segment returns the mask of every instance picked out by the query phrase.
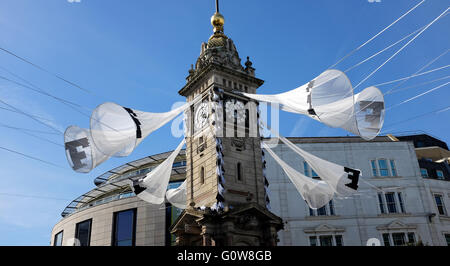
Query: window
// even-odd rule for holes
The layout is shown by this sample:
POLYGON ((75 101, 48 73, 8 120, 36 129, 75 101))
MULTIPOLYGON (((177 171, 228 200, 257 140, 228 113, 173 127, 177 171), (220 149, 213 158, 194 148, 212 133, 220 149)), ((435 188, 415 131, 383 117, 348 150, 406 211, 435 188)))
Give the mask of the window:
POLYGON ((343 246, 342 236, 341 235, 337 235, 335 236, 336 246, 343 246))
POLYGON ((382 159, 380 160, 378 160, 378 164, 380 173, 380 176, 389 176, 388 167, 387 169, 387 164, 386 160, 382 159))
POLYGON ((390 160, 384 159, 380 159, 376 160, 371 160, 370 162, 371 164, 372 174, 374 177, 379 176, 385 177, 388 176, 397 176, 397 172, 396 167, 395 160, 391 159, 390 160), (390 172, 389 170, 390 167, 390 172))
POLYGON ((403 193, 399 192, 397 194, 400 207, 401 212, 404 213, 405 213, 405 211, 403 201, 402 194, 403 193))
POLYGON ((309 177, 310 176, 309 167, 306 161, 304 161, 304 175, 309 177))
POLYGON ((304 174, 309 177, 316 178, 316 179, 320 177, 319 176, 313 169, 309 167, 308 163, 305 160, 304 163, 304 174))
POLYGON ((334 208, 334 204, 332 200, 331 199, 329 203, 328 206, 329 204, 330 215, 335 215, 334 208))
POLYGON ((388 193, 378 193, 378 203, 381 214, 394 213, 406 213, 406 211, 402 192, 396 192, 398 193, 390 192, 388 193))
POLYGON ((331 199, 330 202, 326 205, 322 207, 315 210, 310 208, 309 207, 309 212, 310 216, 320 216, 335 215, 334 203, 331 199))
POLYGON ((319 237, 320 241, 320 245, 323 246, 333 246, 333 241, 332 236, 321 236, 319 237))
POLYGON ((58 233, 54 236, 54 241, 53 246, 62 246, 63 236, 63 231, 62 231, 58 233))
POLYGON ((386 193, 385 195, 387 208, 389 213, 396 213, 397 211, 395 200, 394 193, 386 193))
POLYGON ((405 233, 393 233, 392 236, 394 246, 401 246, 405 245, 405 233))
POLYGON ((309 212, 310 216, 315 216, 314 211, 312 208, 309 208, 309 212))
POLYGON ((390 160, 390 163, 392 176, 397 176, 397 174, 394 160, 390 160))
POLYGON ((377 172, 376 162, 375 160, 371 160, 371 162, 372 172, 373 176, 378 176, 378 170, 377 172))
POLYGON ((408 243, 413 244, 417 243, 416 242, 415 238, 415 234, 411 232, 409 233, 407 233, 408 241, 408 243))
POLYGON ((90 219, 76 224, 76 228, 75 237, 79 242, 79 245, 82 246, 89 246, 90 244, 91 229, 92 219, 90 219))
POLYGON ((205 171, 204 167, 201 167, 200 172, 200 180, 201 184, 204 184, 205 182, 205 171))
POLYGON ((326 216, 327 214, 326 210, 326 206, 324 206, 318 209, 317 210, 317 215, 320 216, 326 216))
POLYGON ((438 179, 443 180, 444 178, 444 176, 443 171, 439 170, 436 170, 436 174, 438 179))
POLYGON ((309 238, 310 242, 310 246, 317 246, 317 237, 315 236, 310 236, 309 238))
POLYGON ((445 238, 446 240, 447 246, 450 246, 450 234, 445 234, 445 238))
POLYGON ((242 170, 241 163, 237 163, 237 179, 238 181, 242 181, 242 170))
POLYGON ((427 169, 422 168, 420 169, 421 175, 423 178, 428 178, 429 176, 428 177, 428 173, 427 169))
POLYGON ((434 196, 436 205, 439 213, 441 215, 446 215, 446 212, 445 207, 443 202, 443 198, 442 195, 436 194, 434 196))
POLYGON ((309 236, 310 246, 343 246, 343 239, 342 235, 323 235, 319 236, 309 236), (334 242, 333 240, 334 238, 334 242))
POLYGON ((382 214, 385 214, 386 213, 384 204, 383 199, 382 193, 378 193, 378 197, 380 210, 382 214))
POLYGON ((384 246, 391 246, 390 241, 390 235, 388 234, 384 234, 382 235, 383 237, 384 246))
POLYGON ((113 237, 112 246, 135 246, 136 217, 136 209, 132 209, 130 210, 122 211, 114 213, 113 232, 113 237))

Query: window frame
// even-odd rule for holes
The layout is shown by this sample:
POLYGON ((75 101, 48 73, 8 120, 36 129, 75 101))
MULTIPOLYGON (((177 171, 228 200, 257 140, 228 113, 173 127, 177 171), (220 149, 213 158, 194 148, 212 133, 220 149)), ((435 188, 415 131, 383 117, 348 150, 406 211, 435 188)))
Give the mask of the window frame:
POLYGON ((113 213, 113 220, 111 240, 111 246, 117 246, 116 243, 117 223, 117 216, 118 214, 123 212, 132 211, 133 213, 133 222, 132 227, 133 225, 132 234, 132 245, 130 246, 136 246, 136 237, 137 217, 137 208, 130 208, 132 209, 127 209, 119 211, 113 213))
POLYGON ((63 246, 64 230, 59 231, 56 235, 55 233, 54 237, 53 246, 63 246), (60 245, 56 245, 56 240, 58 235, 60 235, 61 233, 61 243, 60 245))
POLYGON ((429 176, 428 169, 424 168, 420 168, 421 177, 424 178, 429 178, 429 176), (425 175, 424 177, 424 173, 421 171, 424 170, 425 171, 425 175))
POLYGON ((398 213, 397 206, 396 207, 397 203, 395 197, 396 197, 396 193, 394 192, 387 192, 389 193, 384 193, 385 197, 387 210, 389 214, 396 213, 398 213), (392 202, 389 202, 387 195, 388 196, 392 195, 392 202), (390 206, 393 206, 394 210, 395 211, 391 211, 390 206))
POLYGON ((399 177, 396 165, 396 160, 391 158, 374 158, 376 159, 371 159, 369 160, 371 171, 372 169, 372 177, 399 177), (381 168, 380 161, 384 161, 386 168, 381 168), (386 175, 382 175, 382 171, 386 171, 386 175))
POLYGON ((438 170, 437 168, 436 173, 436 175, 438 180, 445 180, 444 173, 442 170, 438 170), (437 174, 440 173, 441 173, 441 175, 437 174))
POLYGON ((76 222, 75 231, 75 239, 77 239, 80 244, 80 246, 82 246, 79 237, 79 228, 80 224, 87 222, 89 222, 89 226, 88 237, 87 245, 85 246, 90 246, 92 231, 92 225, 93 219, 91 218, 77 223, 76 222))
POLYGON ((433 197, 435 202, 435 205, 439 215, 444 216, 448 215, 447 214, 446 206, 445 205, 444 200, 444 196, 442 194, 438 193, 433 193, 433 197), (439 206, 436 200, 436 197, 439 197, 440 199, 441 205, 443 212, 442 214, 440 211, 439 206))
POLYGON ((381 158, 377 160, 378 164, 378 170, 380 171, 378 171, 380 175, 380 177, 387 177, 391 176, 389 171, 388 160, 388 159, 381 158), (384 161, 385 165, 386 168, 382 168, 380 164, 380 162, 381 162, 384 161), (383 171, 386 171, 386 175, 383 175, 383 171))

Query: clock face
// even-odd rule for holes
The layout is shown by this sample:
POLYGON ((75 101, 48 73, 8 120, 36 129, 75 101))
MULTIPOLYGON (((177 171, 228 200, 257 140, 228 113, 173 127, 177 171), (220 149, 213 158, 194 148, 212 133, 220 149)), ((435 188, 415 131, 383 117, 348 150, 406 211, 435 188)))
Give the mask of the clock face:
POLYGON ((238 124, 245 122, 246 115, 244 103, 240 101, 232 99, 226 101, 225 105, 227 117, 228 118, 232 119, 233 122, 235 117, 236 119, 238 124))
POLYGON ((207 125, 209 116, 209 107, 208 103, 204 102, 200 104, 199 105, 195 113, 195 129, 197 130, 201 129, 207 125))

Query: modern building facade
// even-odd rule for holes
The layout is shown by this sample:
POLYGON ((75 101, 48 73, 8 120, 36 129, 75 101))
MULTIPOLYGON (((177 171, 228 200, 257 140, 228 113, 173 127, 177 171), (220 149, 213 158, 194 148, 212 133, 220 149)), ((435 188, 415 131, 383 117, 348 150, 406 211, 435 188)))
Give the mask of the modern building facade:
MULTIPOLYGON (((445 143, 427 135, 415 135, 411 136, 380 136, 369 142, 357 137, 290 138, 290 140, 303 149, 330 161, 362 170, 358 193, 348 198, 335 198, 324 208, 314 210, 310 209, 278 164, 268 155, 266 155, 267 166, 266 171, 269 183, 271 211, 284 220, 284 229, 278 232, 279 245, 316 246, 336 245, 357 246, 378 242, 382 245, 396 245, 419 244, 438 246, 450 245, 450 177, 448 169, 450 153, 445 143), (442 171, 442 175, 436 171, 442 171)), ((171 152, 167 152, 137 160, 111 170, 95 179, 95 188, 72 201, 62 213, 63 218, 52 230, 51 245, 153 245, 173 245, 176 239, 169 232, 169 228, 182 211, 167 204, 152 205, 140 200, 132 193, 128 184, 128 179, 139 179, 164 160, 171 152)), ((319 178, 303 159, 281 143, 272 149, 292 167, 312 178, 319 178)), ((182 151, 174 162, 170 187, 177 187, 186 177, 186 169, 185 151, 182 151)))

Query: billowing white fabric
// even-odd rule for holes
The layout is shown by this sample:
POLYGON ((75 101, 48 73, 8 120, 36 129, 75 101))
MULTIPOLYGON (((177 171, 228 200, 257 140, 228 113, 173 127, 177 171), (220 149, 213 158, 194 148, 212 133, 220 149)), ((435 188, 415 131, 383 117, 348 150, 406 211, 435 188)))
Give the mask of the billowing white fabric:
POLYGON ((136 191, 135 186, 137 185, 131 181, 130 182, 132 189, 136 194, 139 198, 147 202, 155 204, 160 204, 164 202, 164 198, 166 193, 170 178, 174 161, 185 143, 185 138, 183 140, 168 158, 167 158, 160 164, 156 168, 149 172, 143 180, 138 182, 138 186, 145 189, 141 191, 136 191))
POLYGON ((359 135, 368 140, 375 138, 380 132, 384 123, 385 111, 384 97, 382 92, 377 88, 372 86, 365 89, 359 93, 355 95, 355 118, 359 134, 359 135))
POLYGON ((261 95, 257 94, 243 93, 247 97, 260 101, 280 104, 282 110, 295 113, 306 115, 331 127, 338 127, 343 129, 368 140, 373 139, 380 132, 384 118, 384 99, 382 93, 374 87, 368 88, 356 95, 353 94, 353 88, 349 79, 344 73, 338 70, 327 70, 307 84, 303 85, 298 88, 284 93, 272 95, 261 95))
POLYGON ((173 119, 187 108, 190 105, 187 103, 180 107, 165 113, 152 113, 126 108, 111 102, 100 104, 93 112, 90 121, 91 132, 93 140, 98 149, 106 155, 121 157, 128 156, 142 140, 154 131, 158 129, 173 119))
POLYGON ((310 208, 315 209, 320 208, 326 205, 334 196, 334 192, 330 186, 326 182, 313 179, 302 174, 297 171, 291 167, 281 159, 271 150, 267 144, 263 143, 263 148, 271 154, 274 159, 282 168, 291 181, 299 192, 310 208))
POLYGON ((92 140, 90 131, 88 129, 84 129, 77 126, 69 126, 64 133, 64 137, 66 157, 72 169, 77 172, 82 173, 88 173, 94 168, 102 163, 109 158, 98 150, 92 140))
POLYGON ((166 195, 167 201, 173 205, 174 206, 180 209, 185 209, 186 207, 187 198, 186 183, 186 179, 179 187, 172 189, 167 190, 166 195))
POLYGON ((327 161, 309 153, 300 148, 285 138, 280 136, 279 135, 280 140, 284 143, 295 152, 305 159, 309 166, 318 174, 320 178, 324 181, 330 186, 332 190, 341 196, 346 196, 352 194, 357 191, 357 184, 359 179, 360 171, 346 167, 327 161))

